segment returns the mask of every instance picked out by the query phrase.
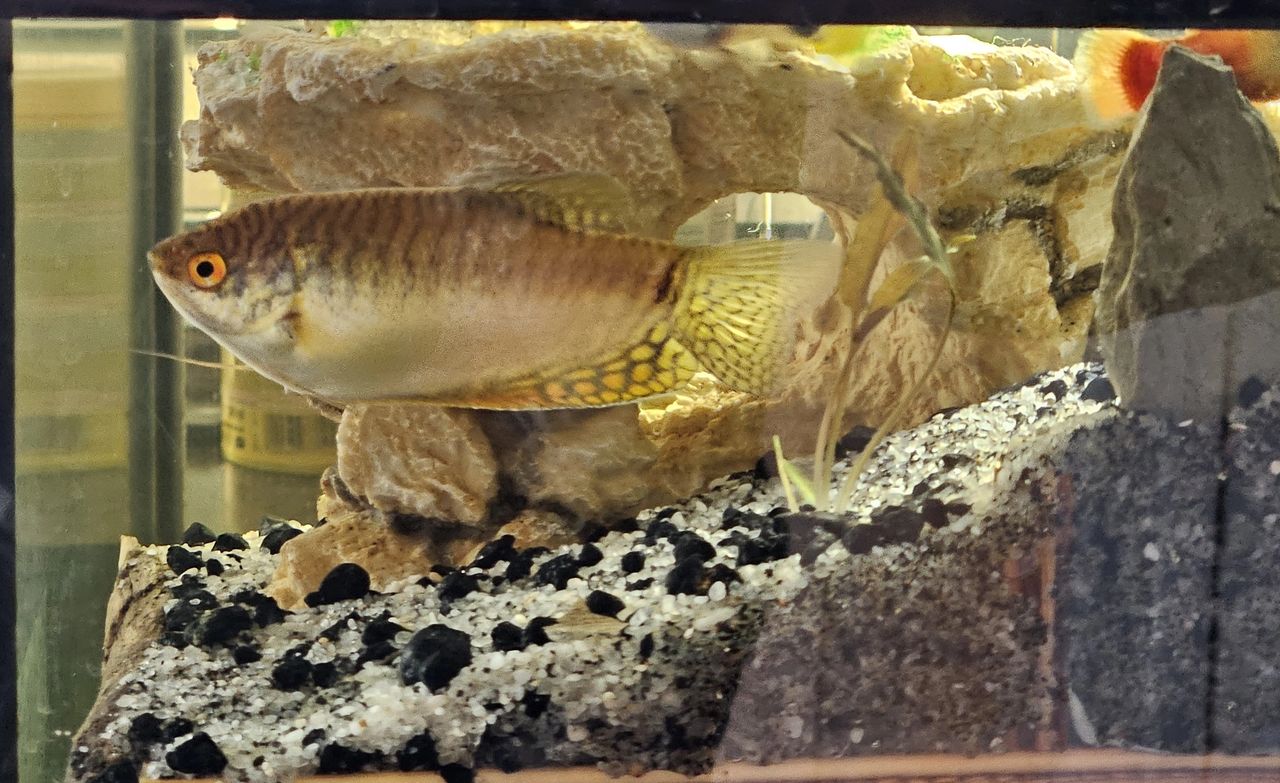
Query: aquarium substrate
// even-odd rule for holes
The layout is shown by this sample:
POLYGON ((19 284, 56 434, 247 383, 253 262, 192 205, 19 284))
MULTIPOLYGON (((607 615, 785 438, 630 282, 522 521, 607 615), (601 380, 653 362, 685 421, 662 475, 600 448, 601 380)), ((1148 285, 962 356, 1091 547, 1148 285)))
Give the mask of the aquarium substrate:
MULTIPOLYGON (((1084 741, 1124 741, 1129 728, 1112 717, 1103 694, 1065 697, 1057 678, 1083 666, 1053 634, 1092 634, 1105 661, 1111 614, 1132 612, 1122 596, 1106 608, 1065 577, 1078 573, 1072 542, 1053 548, 1053 527, 1072 523, 1085 543, 1092 520, 1076 519, 1055 492, 1069 476, 1078 495, 1100 477, 1113 484, 1114 468, 1088 461, 1127 442, 1162 460, 1145 443, 1196 444, 1209 430, 1119 410, 1100 366, 1076 364, 892 436, 873 457, 851 514, 858 526, 818 513, 789 514, 770 461, 723 479, 689 501, 647 511, 572 546, 521 551, 499 538, 463 569, 434 568, 373 593, 359 566, 338 566, 299 611, 282 611, 266 594, 288 527, 172 547, 152 546, 133 551, 122 573, 144 565, 163 575, 165 626, 117 682, 108 682, 73 751, 72 779, 89 780, 111 768, 151 777, 219 774, 230 780, 270 781, 310 772, 439 769, 447 780, 467 780, 474 769, 595 764, 613 775, 659 769, 697 774, 719 761, 917 751, 978 752, 1084 741)), ((1194 566, 1211 531, 1202 525, 1167 534, 1147 522, 1114 532, 1116 557, 1127 563, 1182 555, 1194 566)), ((1139 631, 1176 647, 1203 580, 1190 570, 1185 581, 1167 580, 1139 631)), ((1266 465, 1280 465, 1277 443, 1256 455, 1266 465)), ((1269 391, 1250 401, 1277 413, 1269 391)), ((844 446, 859 449, 866 437, 854 431, 844 446)), ((1178 483, 1177 466, 1169 462, 1160 474, 1178 483)))

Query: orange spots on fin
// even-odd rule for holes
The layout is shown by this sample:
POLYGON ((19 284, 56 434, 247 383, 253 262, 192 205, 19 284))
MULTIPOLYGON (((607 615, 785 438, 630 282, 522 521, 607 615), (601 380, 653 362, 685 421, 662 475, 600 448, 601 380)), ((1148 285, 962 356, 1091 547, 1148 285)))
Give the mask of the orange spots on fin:
POLYGON ((1101 29, 1088 31, 1081 36, 1073 61, 1076 69, 1082 80, 1082 92, 1092 114, 1100 121, 1109 122, 1131 115, 1140 109, 1154 86, 1163 53, 1172 41, 1153 38, 1137 31, 1101 29))

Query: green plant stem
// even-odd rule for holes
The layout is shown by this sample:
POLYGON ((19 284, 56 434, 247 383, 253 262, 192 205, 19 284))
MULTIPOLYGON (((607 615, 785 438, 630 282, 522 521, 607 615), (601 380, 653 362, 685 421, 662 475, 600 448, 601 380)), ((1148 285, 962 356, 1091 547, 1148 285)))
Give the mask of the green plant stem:
POLYGON ((883 440, 893 429, 906 410, 912 399, 936 368, 943 353, 946 341, 949 336, 957 304, 956 296, 954 290, 949 290, 947 315, 943 329, 929 362, 922 374, 907 392, 901 396, 852 465, 848 474, 842 482, 833 506, 836 513, 843 514, 847 512, 853 489, 865 468, 870 457, 883 440))

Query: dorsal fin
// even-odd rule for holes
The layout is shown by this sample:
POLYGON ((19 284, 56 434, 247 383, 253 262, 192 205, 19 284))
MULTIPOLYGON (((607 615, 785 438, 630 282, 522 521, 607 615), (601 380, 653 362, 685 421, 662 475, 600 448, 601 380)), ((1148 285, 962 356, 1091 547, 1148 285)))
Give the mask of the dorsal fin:
POLYGON ((509 181, 491 188, 492 192, 511 196, 540 219, 575 230, 627 233, 633 229, 627 224, 634 211, 634 203, 631 194, 617 179, 605 174, 564 173, 509 181))

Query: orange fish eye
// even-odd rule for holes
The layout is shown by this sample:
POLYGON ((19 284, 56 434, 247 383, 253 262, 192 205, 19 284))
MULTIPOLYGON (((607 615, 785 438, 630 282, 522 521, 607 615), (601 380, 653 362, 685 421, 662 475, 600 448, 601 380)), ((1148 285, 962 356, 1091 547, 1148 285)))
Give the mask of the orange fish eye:
POLYGON ((203 252, 193 255, 188 261, 188 271, 190 279, 196 286, 206 289, 213 288, 223 281, 227 272, 226 262, 218 252, 203 252))

